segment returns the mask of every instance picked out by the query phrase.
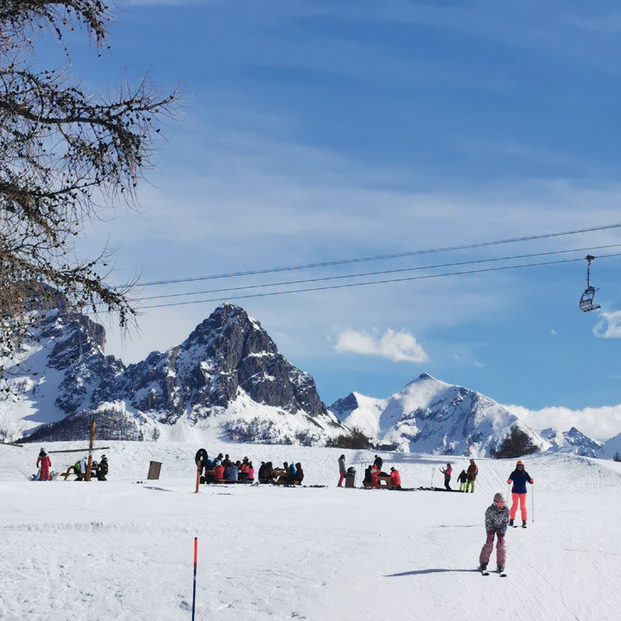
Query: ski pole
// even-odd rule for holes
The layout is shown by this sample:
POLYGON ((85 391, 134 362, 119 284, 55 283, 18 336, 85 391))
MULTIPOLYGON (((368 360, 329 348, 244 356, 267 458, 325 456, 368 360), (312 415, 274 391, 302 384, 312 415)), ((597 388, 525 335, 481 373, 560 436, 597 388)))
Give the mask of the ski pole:
POLYGON ((195 609, 196 589, 196 585, 197 563, 197 536, 194 539, 194 569, 193 588, 192 611, 192 621, 194 621, 195 617, 195 609))
POLYGON ((531 499, 532 519, 533 524, 534 522, 534 517, 535 513, 534 508, 534 485, 531 484, 532 488, 531 493, 531 499))
POLYGON ((432 490, 434 486, 433 487, 433 482, 435 471, 435 470, 433 467, 432 469, 431 486, 432 490))

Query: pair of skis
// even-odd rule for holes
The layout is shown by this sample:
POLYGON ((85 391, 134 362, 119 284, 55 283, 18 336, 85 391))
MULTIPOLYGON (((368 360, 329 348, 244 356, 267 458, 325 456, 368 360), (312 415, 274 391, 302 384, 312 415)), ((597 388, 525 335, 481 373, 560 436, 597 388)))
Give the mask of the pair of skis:
MULTIPOLYGON (((489 576, 490 572, 479 567, 478 569, 483 576, 489 576)), ((497 571, 493 573, 497 573, 500 577, 507 577, 507 575, 504 571, 496 570, 497 571)))

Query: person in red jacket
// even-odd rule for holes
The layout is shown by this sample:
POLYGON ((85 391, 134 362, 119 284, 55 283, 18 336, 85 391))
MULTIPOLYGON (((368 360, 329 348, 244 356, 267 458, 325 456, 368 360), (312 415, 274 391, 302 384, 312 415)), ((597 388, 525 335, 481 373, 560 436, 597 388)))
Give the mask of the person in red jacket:
POLYGON ((391 488, 396 489, 401 489, 401 484, 400 473, 393 467, 391 467, 390 477, 391 483, 391 488))
POLYGON ((49 469, 51 465, 51 461, 49 457, 42 447, 37 460, 37 467, 40 468, 40 473, 39 480, 50 480, 50 476, 49 469))
POLYGON ((371 468, 371 473, 370 471, 371 479, 371 485, 374 489, 379 487, 378 475, 380 474, 380 471, 377 465, 377 463, 374 463, 371 468))
POLYGON ((224 477, 224 472, 225 470, 223 465, 222 464, 218 464, 218 465, 214 467, 214 479, 219 481, 223 479, 224 477))

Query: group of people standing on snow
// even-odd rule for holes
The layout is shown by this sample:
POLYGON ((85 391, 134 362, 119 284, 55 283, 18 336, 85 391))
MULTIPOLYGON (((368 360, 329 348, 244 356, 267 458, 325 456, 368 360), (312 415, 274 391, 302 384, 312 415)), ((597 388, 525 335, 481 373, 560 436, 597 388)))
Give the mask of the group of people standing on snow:
POLYGON ((475 482, 478 475, 478 467, 473 459, 471 459, 467 470, 462 470, 458 478, 460 484, 459 491, 467 493, 468 492, 473 493, 475 486, 475 482))
MULTIPOLYGON (((474 492, 475 481, 478 474, 478 468, 472 458, 467 470, 462 470, 457 479, 460 484, 459 489, 460 492, 474 492)), ((447 463, 445 468, 440 468, 441 473, 444 475, 444 486, 447 491, 454 491, 450 486, 451 477, 453 470, 451 463, 447 463)))

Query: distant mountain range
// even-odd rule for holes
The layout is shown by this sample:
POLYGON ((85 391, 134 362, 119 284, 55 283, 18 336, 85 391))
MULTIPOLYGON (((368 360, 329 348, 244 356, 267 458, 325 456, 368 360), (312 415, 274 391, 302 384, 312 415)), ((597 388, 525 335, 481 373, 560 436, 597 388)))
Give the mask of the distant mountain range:
POLYGON ((517 427, 541 452, 563 452, 592 457, 610 457, 621 450, 621 434, 603 445, 589 438, 574 428, 564 432, 549 428, 538 434, 530 428, 518 417, 488 397, 466 388, 445 383, 423 373, 400 391, 385 399, 377 399, 354 393, 336 401, 328 408, 346 426, 359 429, 381 446, 407 452, 458 455, 489 456, 500 449, 510 430, 517 427))
POLYGON ((153 352, 143 361, 126 367, 120 360, 105 354, 105 328, 86 317, 58 309, 47 313, 31 343, 24 347, 20 364, 11 370, 9 381, 18 401, 0 403, 0 439, 11 442, 23 436, 32 442, 87 438, 90 424, 95 419, 99 439, 155 440, 159 437, 182 439, 200 429, 210 429, 233 441, 322 445, 357 428, 384 449, 450 455, 489 456, 499 449, 513 428, 519 430, 539 451, 558 451, 590 456, 610 457, 621 449, 621 435, 602 445, 573 429, 564 433, 549 428, 538 435, 519 418, 489 398, 466 388, 447 384, 424 374, 387 399, 375 399, 353 392, 327 408, 319 398, 313 378, 287 361, 261 325, 237 305, 223 304, 198 326, 184 342, 163 353, 153 352))

